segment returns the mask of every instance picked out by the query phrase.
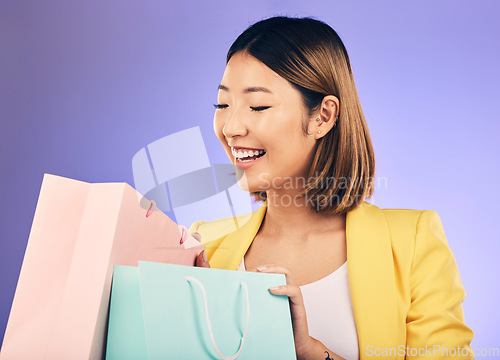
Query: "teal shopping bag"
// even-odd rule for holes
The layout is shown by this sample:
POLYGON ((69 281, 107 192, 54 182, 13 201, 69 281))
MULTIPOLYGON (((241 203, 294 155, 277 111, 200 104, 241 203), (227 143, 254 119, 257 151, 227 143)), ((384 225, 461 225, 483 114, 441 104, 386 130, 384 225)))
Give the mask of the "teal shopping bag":
POLYGON ((270 287, 286 284, 285 275, 204 268, 180 265, 139 261, 140 296, 148 356, 149 360, 170 359, 284 359, 296 359, 290 311, 288 297, 274 295, 269 292, 270 287))
POLYGON ((106 349, 106 360, 146 360, 148 359, 140 293, 139 274, 137 267, 115 265, 114 268, 109 313, 107 342, 106 349))

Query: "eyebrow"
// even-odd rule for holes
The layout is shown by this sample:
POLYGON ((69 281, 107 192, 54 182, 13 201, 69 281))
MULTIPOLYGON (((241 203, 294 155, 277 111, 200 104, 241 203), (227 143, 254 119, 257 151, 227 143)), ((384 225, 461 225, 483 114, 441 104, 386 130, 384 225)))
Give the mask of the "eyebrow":
MULTIPOLYGON (((273 94, 270 90, 264 87, 250 87, 243 90, 243 93, 248 93, 263 92, 273 94)), ((229 88, 224 85, 221 84, 218 86, 218 90, 228 91, 228 92, 230 91, 229 88)))

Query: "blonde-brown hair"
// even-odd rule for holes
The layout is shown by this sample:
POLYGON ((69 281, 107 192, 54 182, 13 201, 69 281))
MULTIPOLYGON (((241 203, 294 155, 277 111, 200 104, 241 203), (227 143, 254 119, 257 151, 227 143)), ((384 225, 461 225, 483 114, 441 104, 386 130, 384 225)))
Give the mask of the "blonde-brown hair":
MULTIPOLYGON (((235 53, 243 51, 254 57, 285 79, 301 93, 305 107, 311 117, 314 112, 318 110, 325 96, 334 95, 339 99, 340 107, 335 127, 316 142, 313 159, 309 170, 308 181, 300 192, 317 212, 332 214, 345 214, 373 195, 374 187, 375 159, 371 140, 356 88, 347 51, 337 33, 326 23, 309 17, 297 18, 278 16, 259 21, 247 28, 235 41, 229 49, 226 59, 226 65, 235 53)), ((263 201, 267 199, 266 191, 250 193, 256 201, 263 201)), ((309 118, 305 118, 301 129, 306 135, 309 118)))

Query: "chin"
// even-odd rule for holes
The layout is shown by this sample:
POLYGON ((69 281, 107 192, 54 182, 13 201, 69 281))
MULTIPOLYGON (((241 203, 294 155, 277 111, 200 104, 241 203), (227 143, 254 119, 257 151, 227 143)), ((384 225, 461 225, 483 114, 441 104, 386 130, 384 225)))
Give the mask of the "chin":
POLYGON ((238 185, 241 189, 250 193, 253 192, 266 191, 266 184, 261 181, 257 179, 249 179, 243 170, 239 169, 237 171, 237 183, 238 185))
POLYGON ((253 191, 251 186, 249 186, 248 180, 243 170, 238 168, 239 167, 235 166, 236 170, 236 174, 237 182, 238 185, 242 190, 250 192, 253 191))

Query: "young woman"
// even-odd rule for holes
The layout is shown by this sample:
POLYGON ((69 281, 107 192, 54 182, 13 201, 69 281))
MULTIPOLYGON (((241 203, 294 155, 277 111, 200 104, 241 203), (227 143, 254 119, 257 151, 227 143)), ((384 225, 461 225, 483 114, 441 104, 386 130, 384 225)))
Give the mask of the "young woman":
POLYGON ((289 296, 296 351, 298 359, 366 359, 443 358, 472 359, 470 345, 474 332, 465 325, 462 304, 465 295, 454 257, 449 247, 438 214, 430 210, 381 209, 365 201, 373 194, 375 161, 371 140, 357 93, 347 52, 337 33, 325 23, 309 18, 274 17, 256 23, 243 32, 232 45, 227 55, 226 66, 219 89, 214 120, 214 130, 237 172, 239 186, 264 204, 249 216, 210 222, 198 221, 191 226, 190 232, 200 232, 206 249, 199 257, 196 265, 224 269, 284 273, 288 284, 271 290, 272 294, 289 296))

